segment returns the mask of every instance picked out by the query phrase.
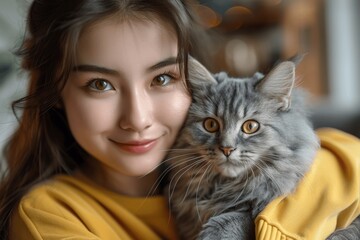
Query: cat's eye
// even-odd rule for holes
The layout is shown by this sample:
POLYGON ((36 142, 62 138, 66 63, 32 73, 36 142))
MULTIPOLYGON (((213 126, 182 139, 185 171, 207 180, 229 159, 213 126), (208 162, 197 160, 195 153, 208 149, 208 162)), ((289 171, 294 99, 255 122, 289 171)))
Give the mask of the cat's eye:
POLYGON ((211 133, 218 131, 220 127, 219 123, 216 119, 212 118, 206 118, 203 123, 203 126, 205 130, 211 133))
POLYGON ((260 125, 257 121, 253 120, 248 120, 244 122, 241 129, 242 129, 243 132, 247 134, 252 134, 258 131, 260 127, 260 125))

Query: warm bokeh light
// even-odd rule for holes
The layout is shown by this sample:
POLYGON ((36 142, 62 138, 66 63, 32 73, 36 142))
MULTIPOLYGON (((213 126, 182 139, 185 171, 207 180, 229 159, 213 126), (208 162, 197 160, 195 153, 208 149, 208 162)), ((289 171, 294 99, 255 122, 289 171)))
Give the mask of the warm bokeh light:
POLYGON ((250 45, 244 41, 240 39, 231 39, 227 44, 225 48, 225 59, 228 66, 238 75, 245 75, 249 76, 253 74, 258 68, 258 60, 256 52, 253 45, 250 45))
POLYGON ((240 28, 243 24, 244 20, 252 15, 253 15, 252 11, 248 8, 241 6, 235 6, 230 8, 225 12, 224 17, 224 21, 226 21, 226 28, 230 30, 234 30, 240 28))
POLYGON ((200 19, 202 25, 206 28, 213 28, 217 26, 221 23, 221 16, 212 9, 206 6, 202 5, 197 5, 195 9, 195 10, 197 14, 200 19))
POLYGON ((263 0, 263 2, 265 5, 272 6, 278 5, 282 3, 282 0, 263 0))

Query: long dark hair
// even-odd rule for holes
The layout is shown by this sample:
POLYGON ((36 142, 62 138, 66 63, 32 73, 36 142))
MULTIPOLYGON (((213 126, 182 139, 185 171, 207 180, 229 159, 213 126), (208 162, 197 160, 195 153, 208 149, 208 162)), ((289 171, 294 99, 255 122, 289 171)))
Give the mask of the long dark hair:
POLYGON ((185 0, 45 0, 35 0, 30 7, 27 20, 27 34, 18 52, 22 60, 22 66, 29 74, 29 86, 27 96, 16 101, 12 104, 14 113, 19 115, 19 126, 9 141, 5 150, 5 156, 7 160, 7 167, 0 184, 0 236, 5 240, 8 236, 10 218, 20 199, 32 186, 58 173, 70 173, 80 166, 86 153, 78 146, 69 129, 64 112, 61 108, 57 107, 61 101, 60 94, 74 66, 74 58, 77 42, 82 29, 92 23, 109 16, 117 14, 122 17, 143 16, 155 16, 172 25, 176 32, 178 40, 178 63, 182 66, 187 80, 187 59, 190 49, 191 38, 190 30, 192 18, 185 0))

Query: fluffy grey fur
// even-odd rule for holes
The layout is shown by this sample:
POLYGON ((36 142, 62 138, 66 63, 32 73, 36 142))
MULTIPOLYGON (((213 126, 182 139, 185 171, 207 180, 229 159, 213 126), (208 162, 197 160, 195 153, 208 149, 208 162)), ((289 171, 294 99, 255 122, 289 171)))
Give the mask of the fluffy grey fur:
POLYGON ((303 93, 294 87, 295 77, 295 64, 290 61, 282 62, 265 76, 259 73, 250 78, 231 78, 224 72, 214 75, 210 74, 202 65, 192 58, 189 64, 191 90, 193 98, 186 121, 166 161, 170 166, 169 199, 182 239, 255 239, 253 219, 273 199, 278 196, 291 193, 308 170, 318 148, 318 140, 309 121, 305 110, 303 93))

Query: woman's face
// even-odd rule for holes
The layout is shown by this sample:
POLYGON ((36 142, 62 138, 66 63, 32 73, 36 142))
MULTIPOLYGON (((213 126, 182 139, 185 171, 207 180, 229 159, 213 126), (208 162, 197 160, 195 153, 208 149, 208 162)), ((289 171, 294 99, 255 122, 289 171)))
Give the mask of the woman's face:
POLYGON ((92 178, 113 190, 127 194, 140 195, 144 185, 151 184, 158 175, 156 171, 146 176, 154 176, 150 182, 146 177, 141 177, 155 169, 161 162, 174 141, 177 134, 185 118, 191 100, 184 86, 184 80, 175 61, 178 52, 176 35, 168 25, 153 21, 119 21, 115 19, 106 19, 85 29, 79 38, 76 61, 76 67, 72 73, 62 93, 64 106, 71 131, 76 140, 92 157, 89 161, 87 174, 91 174, 92 178))

